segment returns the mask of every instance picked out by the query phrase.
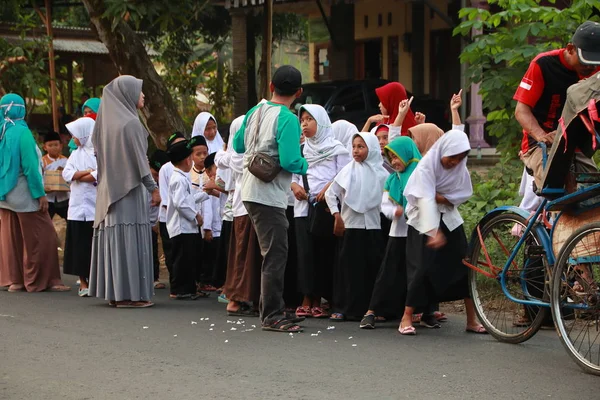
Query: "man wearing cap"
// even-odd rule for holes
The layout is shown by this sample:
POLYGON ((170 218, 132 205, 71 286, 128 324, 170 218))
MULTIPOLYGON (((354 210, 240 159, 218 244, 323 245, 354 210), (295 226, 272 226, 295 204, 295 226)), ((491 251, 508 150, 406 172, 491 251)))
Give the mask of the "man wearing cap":
POLYGON ((238 153, 244 153, 244 166, 241 190, 242 200, 255 229, 263 258, 261 277, 260 316, 263 330, 286 332, 298 332, 302 329, 284 314, 283 292, 284 276, 288 252, 288 237, 287 232, 289 225, 286 215, 292 174, 306 174, 308 164, 301 155, 299 146, 301 131, 298 119, 289 109, 294 100, 302 94, 302 79, 300 71, 291 66, 282 66, 274 73, 270 87, 272 94, 271 101, 261 102, 247 113, 241 128, 233 137, 233 149, 238 153), (271 182, 266 182, 253 175, 248 169, 249 162, 257 152, 266 153, 279 162, 281 170, 271 182))
MULTIPOLYGON (((521 155, 526 167, 533 174, 538 191, 542 189, 543 157, 539 142, 551 146, 567 96, 567 89, 580 80, 589 77, 600 70, 600 23, 588 21, 578 27, 569 44, 564 48, 539 54, 531 63, 513 98, 518 101, 515 112, 515 117, 523 129, 523 138, 521 146, 521 155)), ((577 153, 575 161, 586 169, 595 169, 595 163, 581 153, 577 153)))

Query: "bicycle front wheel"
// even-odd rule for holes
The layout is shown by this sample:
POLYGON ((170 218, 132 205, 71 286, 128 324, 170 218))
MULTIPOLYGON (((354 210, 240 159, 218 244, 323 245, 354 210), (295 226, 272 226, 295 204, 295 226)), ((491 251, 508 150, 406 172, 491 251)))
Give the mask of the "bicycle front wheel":
POLYGON ((536 230, 531 230, 520 247, 516 249, 519 240, 526 228, 528 222, 522 216, 512 213, 505 213, 496 216, 479 228, 480 236, 473 247, 468 261, 483 272, 469 270, 469 287, 478 317, 489 333, 499 341, 516 344, 530 339, 540 328, 548 312, 547 307, 526 306, 507 298, 501 284, 501 277, 504 273, 507 292, 518 300, 544 300, 547 296, 545 288, 547 263, 542 243, 536 230), (516 251, 516 256, 505 273, 503 269, 511 254, 516 251))
POLYGON ((600 222, 584 226, 569 237, 565 243, 558 259, 552 278, 551 305, 554 322, 561 341, 569 354, 582 369, 591 374, 600 375, 600 226, 600 222))

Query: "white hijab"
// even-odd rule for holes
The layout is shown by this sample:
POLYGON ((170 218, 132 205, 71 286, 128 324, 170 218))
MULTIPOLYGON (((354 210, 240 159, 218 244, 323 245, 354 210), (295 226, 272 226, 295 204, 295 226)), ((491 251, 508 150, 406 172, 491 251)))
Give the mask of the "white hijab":
POLYGON ((470 151, 471 147, 467 135, 459 130, 451 130, 439 138, 418 164, 407 183, 404 194, 410 204, 417 204, 418 199, 434 200, 437 192, 456 206, 460 205, 469 199, 473 193, 470 175, 467 168, 467 156, 457 166, 451 169, 445 169, 441 163, 441 158, 460 154, 470 151))
POLYGON ((338 120, 332 124, 332 129, 335 139, 342 143, 348 150, 350 154, 352 151, 352 138, 359 130, 355 125, 345 120, 338 120))
POLYGON ((91 140, 95 122, 92 118, 86 117, 82 117, 74 121, 66 124, 66 127, 73 137, 78 139, 81 145, 70 156, 71 161, 76 165, 78 169, 90 169, 97 170, 97 165, 96 158, 92 140, 91 140))
POLYGON ((208 153, 210 154, 223 150, 224 146, 224 142, 218 130, 214 139, 209 141, 204 134, 207 124, 211 118, 216 124, 216 120, 213 115, 207 112, 201 112, 196 118, 194 122, 192 133, 192 137, 199 136, 204 136, 207 142, 208 146, 208 153))
POLYGON ((383 161, 377 137, 371 133, 365 132, 355 133, 352 140, 359 135, 365 142, 368 148, 368 155, 365 161, 359 162, 353 160, 342 169, 333 180, 345 190, 344 202, 353 210, 359 213, 363 213, 380 206, 384 186, 385 182, 389 175, 382 166, 383 161))
POLYGON ((301 116, 303 111, 308 112, 315 120, 317 124, 317 131, 314 136, 305 140, 303 154, 309 165, 313 165, 317 163, 338 155, 344 154, 348 154, 348 151, 342 143, 334 138, 330 119, 325 109, 319 105, 312 104, 302 106, 299 111, 299 116, 301 116))

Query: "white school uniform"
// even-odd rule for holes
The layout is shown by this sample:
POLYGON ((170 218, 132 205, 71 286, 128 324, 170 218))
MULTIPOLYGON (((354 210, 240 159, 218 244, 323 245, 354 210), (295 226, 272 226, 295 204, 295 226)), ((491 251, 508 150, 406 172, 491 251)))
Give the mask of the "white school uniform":
POLYGON ((395 213, 398 206, 395 202, 392 201, 388 193, 384 192, 382 196, 381 213, 387 218, 392 221, 389 234, 390 237, 407 237, 408 229, 407 221, 405 216, 396 217, 395 213))
POLYGON ((470 176, 466 165, 467 161, 466 157, 455 167, 449 170, 443 168, 440 161, 442 157, 456 155, 470 150, 470 144, 468 138, 464 132, 457 130, 451 130, 443 135, 432 147, 422 159, 408 181, 404 193, 408 203, 406 209, 407 223, 421 233, 431 236, 436 235, 441 218, 450 232, 459 227, 464 222, 458 210, 458 206, 468 200, 472 194, 472 188, 470 176), (435 200, 436 193, 441 194, 453 205, 437 204, 435 200))
POLYGON ((213 213, 213 208, 212 198, 214 198, 203 191, 206 174, 193 169, 188 175, 190 179, 194 193, 203 193, 202 200, 197 205, 197 211, 203 216, 202 236, 204 237, 206 231, 211 231, 214 238, 213 223, 214 218, 213 213))
POLYGON ((363 132, 356 134, 363 138, 369 149, 366 161, 360 162, 353 160, 340 171, 325 194, 327 204, 332 214, 339 212, 338 199, 341 205, 341 216, 346 229, 365 229, 369 230, 381 228, 380 214, 381 210, 381 197, 386 179, 389 175, 382 165, 383 161, 377 137, 370 133, 363 132))
POLYGON ((167 206, 169 195, 169 185, 170 179, 174 169, 173 163, 169 162, 161 167, 159 171, 159 191, 161 198, 161 202, 159 212, 159 222, 163 223, 167 223, 167 206))
POLYGON ((167 228, 170 238, 183 234, 195 234, 199 233, 196 218, 198 214, 198 204, 204 199, 206 199, 206 193, 199 191, 193 192, 191 182, 187 174, 178 168, 175 168, 169 182, 169 192, 167 204, 167 228))

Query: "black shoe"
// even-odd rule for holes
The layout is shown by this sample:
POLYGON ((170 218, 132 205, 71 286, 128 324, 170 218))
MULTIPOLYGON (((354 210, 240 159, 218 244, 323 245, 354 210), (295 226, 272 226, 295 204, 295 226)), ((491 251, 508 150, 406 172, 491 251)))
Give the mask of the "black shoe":
POLYGON ((373 314, 366 314, 362 319, 360 323, 360 328, 363 329, 375 329, 375 315, 373 314))
POLYGON ((437 320, 434 315, 427 315, 423 314, 421 318, 420 325, 427 328, 432 329, 436 329, 441 328, 441 325, 437 320))

